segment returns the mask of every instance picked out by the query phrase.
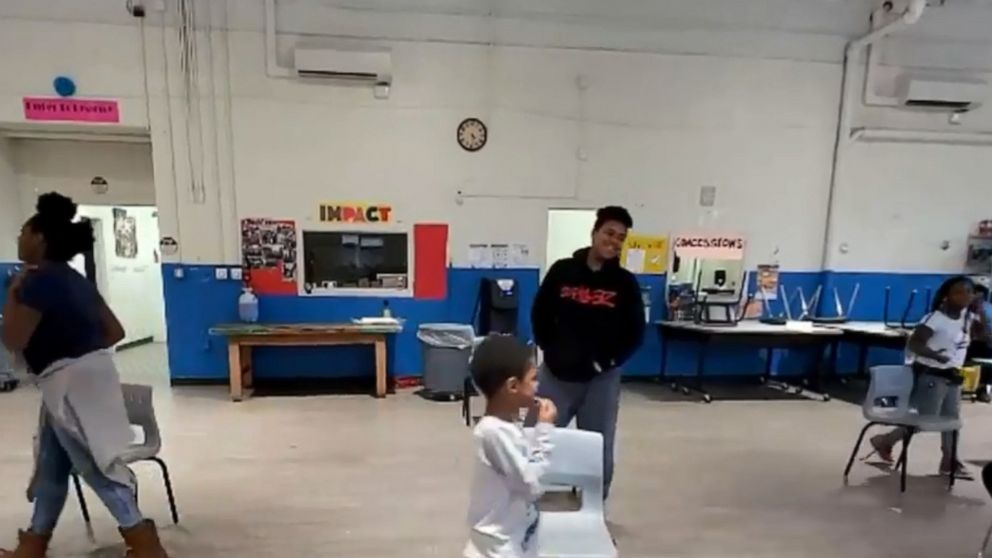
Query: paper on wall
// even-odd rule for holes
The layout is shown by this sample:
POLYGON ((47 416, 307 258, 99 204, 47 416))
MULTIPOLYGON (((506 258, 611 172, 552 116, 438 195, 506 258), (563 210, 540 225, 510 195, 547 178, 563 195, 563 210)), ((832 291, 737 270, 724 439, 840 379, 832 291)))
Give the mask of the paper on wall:
POLYGON ((493 266, 492 252, 490 246, 487 244, 469 244, 469 259, 470 267, 475 268, 492 268, 493 266))
POLYGON ((511 267, 517 268, 530 267, 530 252, 528 244, 518 243, 510 244, 510 253, 509 262, 511 267))
POLYGON ((668 257, 668 237, 661 236, 630 234, 626 240, 621 255, 621 264, 626 268, 634 273, 660 274, 666 272, 668 257), (630 252, 638 251, 640 255, 634 256, 636 265, 632 265, 628 260, 630 252))
POLYGON ((645 265, 646 253, 644 249, 633 248, 626 251, 625 265, 626 269, 636 274, 644 273, 645 269, 645 265))
POLYGON ((490 244, 492 263, 492 267, 499 269, 504 269, 510 267, 510 248, 508 244, 490 244))
POLYGON ((757 296, 769 301, 778 299, 779 271, 779 265, 775 264, 762 264, 757 266, 758 276, 758 283, 757 296))

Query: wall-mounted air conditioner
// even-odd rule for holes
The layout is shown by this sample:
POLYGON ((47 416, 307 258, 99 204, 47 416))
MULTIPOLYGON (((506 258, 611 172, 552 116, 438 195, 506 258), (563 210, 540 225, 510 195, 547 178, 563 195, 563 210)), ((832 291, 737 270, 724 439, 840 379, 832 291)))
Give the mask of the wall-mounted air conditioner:
POLYGON ((896 92, 901 105, 912 108, 927 108, 954 111, 967 111, 981 106, 988 94, 988 83, 980 79, 969 77, 920 75, 906 72, 899 75, 896 81, 896 92))
POLYGON ((298 76, 305 78, 343 80, 366 82, 371 84, 388 85, 392 82, 391 55, 390 50, 353 50, 316 47, 300 45, 294 49, 294 67, 298 76))

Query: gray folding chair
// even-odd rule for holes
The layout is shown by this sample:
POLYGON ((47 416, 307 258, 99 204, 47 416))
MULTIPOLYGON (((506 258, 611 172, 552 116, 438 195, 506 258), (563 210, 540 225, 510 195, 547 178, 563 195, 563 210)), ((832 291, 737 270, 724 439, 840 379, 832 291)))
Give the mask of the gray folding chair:
MULTIPOLYGON (((914 385, 914 377, 911 367, 900 365, 881 365, 870 368, 871 379, 868 392, 862 406, 863 417, 868 421, 861 431, 844 470, 844 479, 847 480, 858 452, 868 430, 876 425, 902 427, 904 431, 902 451, 895 465, 901 469, 900 492, 906 492, 908 452, 910 443, 915 435, 922 432, 953 432, 951 455, 952 462, 957 463, 958 432, 963 424, 959 418, 922 415, 910 404, 914 385)), ((953 488, 957 474, 950 474, 949 479, 949 488, 953 488)))
POLYGON ((603 439, 600 433, 573 429, 559 428, 552 435, 553 450, 548 467, 541 479, 542 484, 549 488, 575 486, 581 495, 581 508, 576 511, 553 512, 549 511, 542 512, 538 529, 540 558, 616 558, 618 553, 605 521, 603 493, 603 439))
MULTIPOLYGON (((136 444, 131 444, 124 456, 124 460, 128 465, 142 461, 151 461, 157 464, 161 469, 170 509, 172 519, 175 524, 179 524, 179 517, 175 501, 170 475, 166 463, 158 456, 161 449, 162 441, 153 406, 153 390, 151 386, 131 384, 123 384, 122 389, 129 422, 143 430, 143 442, 136 444)), ((84 519, 88 525, 91 521, 89 513, 84 497, 78 475, 72 474, 73 481, 84 519)))
MULTIPOLYGON (((992 463, 988 463, 983 466, 981 474, 983 485, 987 492, 992 496, 992 463)), ((986 558, 986 553, 990 540, 992 537, 992 526, 991 524, 983 540, 982 547, 978 554, 978 558, 986 558)))

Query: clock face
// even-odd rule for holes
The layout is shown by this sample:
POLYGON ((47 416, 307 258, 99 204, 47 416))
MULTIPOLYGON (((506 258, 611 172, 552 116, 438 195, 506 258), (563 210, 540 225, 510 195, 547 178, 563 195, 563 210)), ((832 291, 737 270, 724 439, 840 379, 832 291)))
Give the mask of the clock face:
POLYGON ((486 144, 488 137, 488 132, 487 128, 483 122, 476 118, 466 118, 459 126, 457 130, 457 139, 460 146, 467 151, 474 152, 483 148, 486 144))

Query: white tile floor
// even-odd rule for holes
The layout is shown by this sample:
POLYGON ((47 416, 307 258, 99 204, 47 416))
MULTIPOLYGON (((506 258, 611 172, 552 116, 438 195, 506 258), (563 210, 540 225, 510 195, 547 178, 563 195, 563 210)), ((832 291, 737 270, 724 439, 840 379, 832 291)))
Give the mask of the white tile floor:
MULTIPOLYGON (((471 441, 454 405, 422 401, 407 391, 382 401, 363 396, 256 398, 240 405, 227 401, 225 388, 167 388, 162 347, 153 345, 124 352, 117 357, 125 380, 156 384, 157 404, 182 515, 182 527, 164 526, 163 536, 174 557, 458 557, 465 535, 463 520, 471 458, 471 441)), ((862 423, 858 407, 842 402, 775 401, 658 402, 668 394, 661 388, 632 386, 623 395, 619 463, 609 517, 623 557, 766 557, 935 558, 974 557, 984 529, 992 519, 989 498, 978 482, 962 483, 949 495, 941 480, 929 476, 937 467, 937 438, 927 437, 914 444, 909 493, 900 497, 895 476, 859 463, 848 487, 840 480, 845 458, 862 423)), ((0 543, 9 544, 31 510, 23 495, 30 464, 30 438, 37 411, 37 394, 28 387, 0 397, 0 543)), ((96 543, 89 542, 72 497, 53 547, 52 557, 121 555, 112 521, 102 509, 95 509, 96 543)), ((992 458, 992 406, 966 404, 962 454, 967 458, 992 458)), ((143 510, 162 524, 169 522, 165 499, 154 466, 138 466, 143 510)))

